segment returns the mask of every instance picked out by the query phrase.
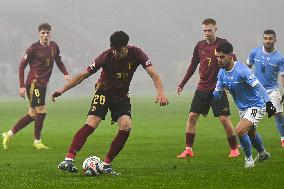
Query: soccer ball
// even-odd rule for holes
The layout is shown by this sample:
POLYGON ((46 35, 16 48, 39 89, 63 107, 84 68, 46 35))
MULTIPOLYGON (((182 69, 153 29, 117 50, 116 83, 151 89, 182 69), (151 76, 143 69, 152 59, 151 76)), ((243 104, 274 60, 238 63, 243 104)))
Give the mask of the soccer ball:
POLYGON ((102 162, 99 157, 95 156, 91 156, 87 158, 86 158, 83 163, 82 165, 83 171, 86 176, 98 176, 101 172, 102 174, 103 166, 102 162))

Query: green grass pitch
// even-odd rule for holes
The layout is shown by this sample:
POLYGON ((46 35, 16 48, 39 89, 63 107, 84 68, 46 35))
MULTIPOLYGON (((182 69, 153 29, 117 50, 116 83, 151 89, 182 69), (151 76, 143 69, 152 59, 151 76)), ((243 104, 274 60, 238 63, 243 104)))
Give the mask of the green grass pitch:
MULTIPOLYGON (((110 125, 109 116, 90 137, 81 151, 77 156, 75 163, 79 170, 78 174, 71 174, 57 170, 57 166, 63 159, 75 133, 85 122, 91 98, 78 98, 62 97, 55 103, 47 101, 48 111, 42 137, 43 142, 52 149, 44 151, 38 151, 33 148, 33 124, 29 125, 15 136, 11 142, 8 150, 0 149, 0 189, 19 188, 35 189, 44 188, 50 188, 54 189, 67 188, 182 188, 284 188, 284 150, 280 146, 280 138, 273 119, 264 118, 259 125, 258 130, 262 137, 267 150, 271 153, 271 159, 256 166, 250 170, 244 168, 244 160, 242 151, 241 157, 232 159, 228 158, 229 149, 224 130, 216 118, 213 118, 212 113, 206 118, 200 117, 197 128, 197 135, 194 146, 195 158, 184 160, 177 159, 176 155, 184 150, 185 134, 185 126, 191 98, 187 93, 180 97, 174 95, 169 98, 171 104, 167 107, 159 107, 150 96, 142 97, 136 96, 132 98, 133 129, 125 147, 113 163, 114 170, 123 173, 119 176, 101 175, 97 177, 84 177, 80 167, 84 159, 91 155, 95 155, 103 159, 117 130, 116 125, 110 125)), ((16 98, 0 98, 0 132, 7 131, 27 110, 27 102, 16 98)), ((235 107, 232 103, 232 120, 235 126, 239 118, 235 107)), ((257 155, 254 149, 253 154, 257 155)))

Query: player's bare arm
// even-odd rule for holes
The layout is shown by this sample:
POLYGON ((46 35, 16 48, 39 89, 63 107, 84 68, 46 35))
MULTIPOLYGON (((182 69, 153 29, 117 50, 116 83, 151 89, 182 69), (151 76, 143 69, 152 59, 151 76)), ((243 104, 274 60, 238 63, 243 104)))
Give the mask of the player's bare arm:
POLYGON ((82 72, 77 75, 73 78, 71 78, 68 82, 63 88, 56 91, 52 94, 51 98, 53 102, 56 100, 54 99, 60 96, 65 92, 79 84, 85 79, 89 77, 91 74, 86 70, 82 72))
POLYGON ((162 82, 158 74, 155 70, 153 66, 151 66, 146 68, 147 73, 148 73, 154 82, 154 84, 157 90, 157 96, 155 101, 156 103, 159 102, 160 106, 164 106, 168 104, 169 103, 167 98, 164 94, 163 85, 162 87, 162 82))

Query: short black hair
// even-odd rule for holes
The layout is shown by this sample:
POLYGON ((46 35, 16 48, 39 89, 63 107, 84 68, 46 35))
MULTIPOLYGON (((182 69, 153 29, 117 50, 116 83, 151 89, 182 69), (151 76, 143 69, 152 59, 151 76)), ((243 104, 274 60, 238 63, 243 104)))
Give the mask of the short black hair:
POLYGON ((206 18, 208 19, 204 19, 202 23, 202 25, 207 25, 211 24, 215 26, 216 25, 216 21, 212 18, 206 18))
POLYGON ((44 30, 51 31, 51 26, 47 23, 43 23, 38 26, 38 31, 44 30))
POLYGON ((216 49, 217 52, 221 52, 225 54, 232 54, 233 52, 233 48, 232 44, 228 43, 230 42, 225 42, 220 44, 219 44, 217 48, 216 49))
POLYGON ((120 48, 124 46, 127 46, 129 40, 129 36, 123 31, 117 31, 113 33, 110 38, 110 47, 116 49, 116 48, 120 48))
POLYGON ((268 29, 269 30, 265 30, 263 34, 267 34, 267 35, 271 34, 275 36, 273 37, 276 37, 276 34, 274 30, 268 29))

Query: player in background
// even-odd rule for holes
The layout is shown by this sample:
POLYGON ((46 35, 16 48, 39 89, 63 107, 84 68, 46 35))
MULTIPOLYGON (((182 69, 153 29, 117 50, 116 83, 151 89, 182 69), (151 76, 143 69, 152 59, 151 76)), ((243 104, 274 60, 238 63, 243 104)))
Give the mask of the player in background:
POLYGON ((228 41, 218 37, 216 35, 217 28, 215 19, 209 18, 202 21, 202 29, 205 36, 205 40, 199 41, 196 45, 194 49, 192 60, 187 72, 182 81, 177 88, 177 93, 180 95, 184 87, 184 86, 194 73, 199 63, 199 71, 200 79, 196 90, 193 98, 190 110, 188 117, 186 128, 186 147, 184 151, 176 157, 180 158, 193 157, 193 151, 192 149, 196 133, 196 127, 197 121, 200 115, 201 114, 206 117, 211 106, 214 116, 218 117, 225 130, 229 144, 230 148, 230 152, 229 157, 236 157, 240 155, 238 148, 236 136, 235 137, 233 126, 229 118, 230 112, 228 99, 225 90, 223 93, 219 101, 212 101, 212 93, 215 87, 217 79, 217 75, 220 68, 215 54, 215 50, 217 46, 221 43, 228 41))
POLYGON ((247 62, 247 64, 251 69, 254 65, 254 69, 253 71, 255 75, 266 90, 273 104, 276 108, 276 113, 274 114, 274 118, 279 132, 281 136, 281 145, 284 149, 284 118, 282 114, 283 110, 283 103, 284 95, 281 97, 278 84, 278 74, 281 74, 282 86, 284 86, 284 57, 280 53, 274 46, 276 41, 276 35, 275 31, 271 30, 265 30, 263 34, 263 47, 254 48, 250 53, 247 62))
POLYGON ((93 98, 86 122, 83 127, 78 130, 74 137, 64 161, 58 165, 59 170, 66 170, 73 173, 77 172, 77 169, 74 164, 73 161, 77 153, 81 150, 89 135, 91 135, 98 126, 101 121, 105 119, 106 114, 110 109, 112 122, 118 122, 118 132, 111 144, 103 163, 103 171, 110 174, 112 171, 111 163, 123 148, 129 136, 132 127, 131 116, 131 109, 130 98, 128 97, 129 87, 133 76, 138 66, 142 65, 152 79, 157 90, 156 102, 157 102, 162 106, 168 105, 168 101, 164 93, 162 82, 159 76, 148 57, 140 48, 128 45, 129 37, 124 31, 115 31, 110 38, 110 48, 101 54, 82 72, 73 78, 61 89, 53 93, 52 100, 61 95, 65 92, 74 87, 90 76, 95 73, 100 69, 102 70, 96 86, 95 94, 93 98))
POLYGON ((268 114, 268 118, 269 117, 273 116, 276 110, 269 98, 268 94, 265 89, 255 76, 251 72, 245 65, 238 61, 234 61, 233 56, 233 46, 227 42, 219 45, 216 50, 217 54, 216 55, 221 68, 218 74, 218 79, 216 87, 213 93, 213 100, 221 98, 224 89, 227 89, 231 94, 239 110, 240 120, 236 128, 236 133, 238 137, 245 154, 245 168, 254 167, 254 162, 267 160, 271 155, 265 150, 260 135, 256 131, 256 125, 262 118, 265 114, 265 110, 268 114), (252 157, 252 152, 251 145, 256 149, 258 154, 254 161, 252 157))
POLYGON ((51 27, 48 23, 44 23, 38 26, 39 37, 39 41, 35 42, 27 49, 24 57, 21 61, 19 68, 19 79, 20 87, 19 92, 21 97, 25 99, 25 94, 27 94, 29 101, 29 109, 27 114, 18 120, 18 122, 7 132, 2 133, 3 141, 3 145, 4 149, 8 149, 8 144, 13 136, 30 123, 34 121, 34 125, 35 129, 34 134, 35 139, 34 142, 34 147, 37 149, 49 149, 41 141, 41 133, 45 117, 46 117, 47 109, 45 105, 45 98, 47 85, 50 77, 52 73, 54 62, 55 62, 60 71, 64 74, 64 78, 69 81, 69 76, 67 71, 61 59, 59 47, 56 42, 50 41, 51 35, 51 27), (25 83, 24 81, 24 71, 28 64, 30 68, 27 78, 25 83))

